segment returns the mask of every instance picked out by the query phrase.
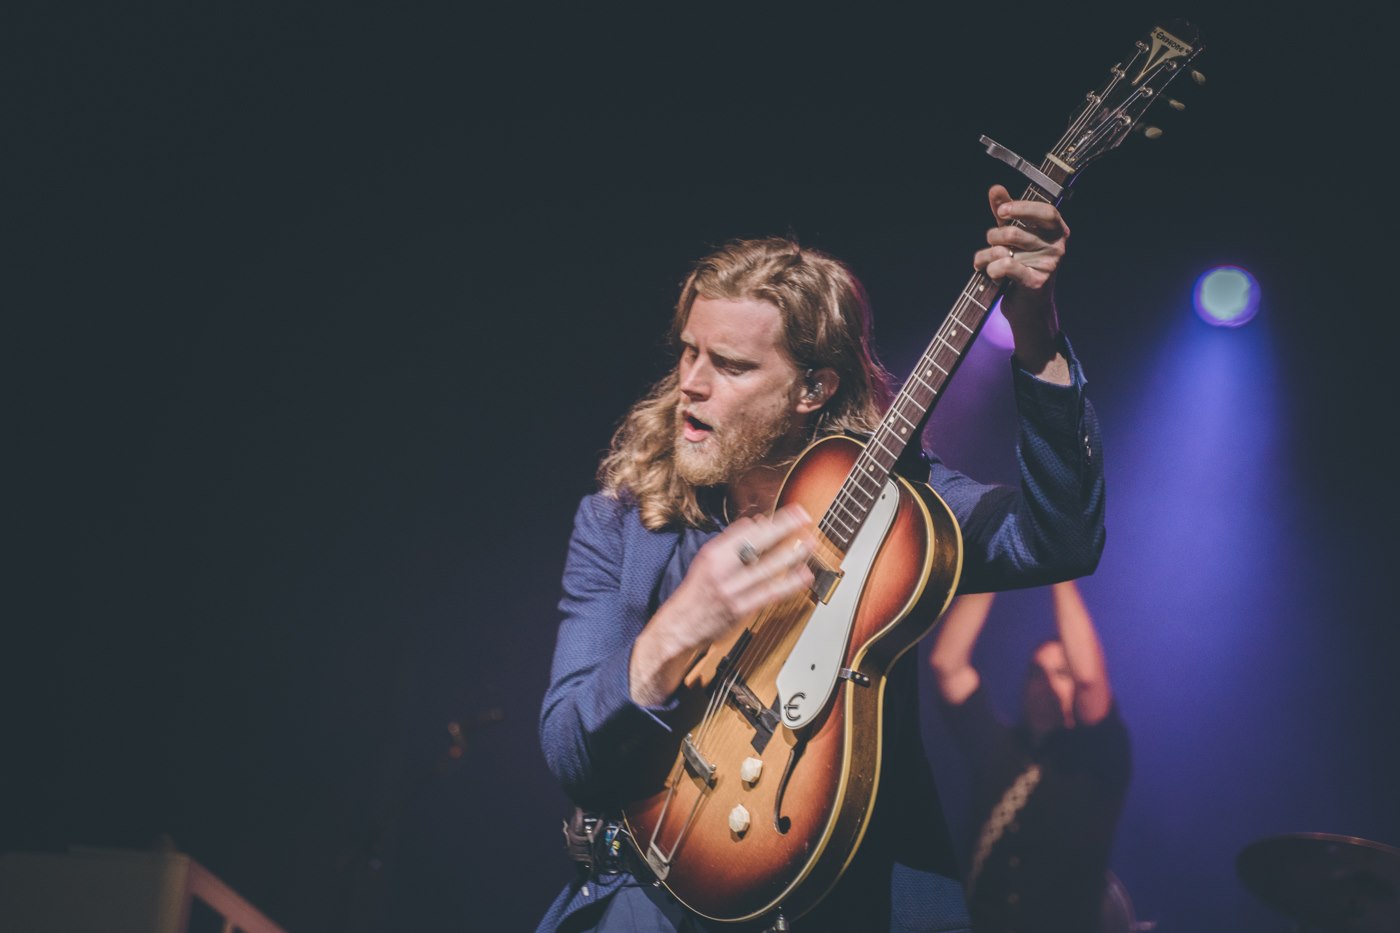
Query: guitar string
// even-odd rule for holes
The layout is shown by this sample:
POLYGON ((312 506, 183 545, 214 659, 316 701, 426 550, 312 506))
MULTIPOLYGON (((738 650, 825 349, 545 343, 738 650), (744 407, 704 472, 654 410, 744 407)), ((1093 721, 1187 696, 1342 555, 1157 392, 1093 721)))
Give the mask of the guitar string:
POLYGON ((783 610, 785 602, 760 610, 749 625, 750 639, 738 656, 732 660, 728 671, 712 688, 706 711, 695 731, 693 743, 697 750, 710 738, 720 712, 727 702, 739 677, 746 672, 750 674, 756 667, 752 659, 765 657, 774 647, 775 636, 770 633, 772 619, 785 614, 783 610))
MULTIPOLYGON (((875 453, 875 445, 866 444, 817 527, 829 539, 850 541, 863 523, 894 466, 884 464, 875 453), (848 534, 835 535, 835 523, 847 524, 836 517, 837 509, 846 511, 857 523, 848 529, 848 534), (864 488, 862 482, 872 478, 870 467, 878 464, 883 478, 873 492, 864 488), (858 489, 870 502, 863 506, 854 498, 858 489), (862 460, 867 468, 861 471, 862 460)), ((772 649, 787 633, 784 625, 774 625, 774 620, 792 616, 792 611, 763 613, 750 627, 751 639, 731 665, 730 672, 715 689, 698 735, 696 743, 713 735, 715 717, 728 699, 739 676, 747 673, 746 684, 759 665, 766 661, 772 649)), ((963 358, 968 342, 957 348, 948 338, 958 339, 954 332, 959 325, 970 335, 982 322, 970 326, 962 315, 975 306, 988 315, 990 308, 975 300, 964 289, 943 322, 920 363, 921 368, 926 360, 939 368, 946 378, 951 372, 950 366, 963 358)), ((933 385, 915 374, 901 389, 887 410, 891 425, 897 417, 916 424, 938 398, 943 385, 933 385), (928 403, 922 402, 911 390, 914 380, 924 385, 931 395, 928 403), (902 410, 907 401, 920 413, 919 419, 909 419, 902 410)), ((881 435, 887 435, 901 453, 911 438, 897 438, 886 428, 886 419, 884 415, 875 435, 876 444, 896 461, 899 453, 879 441, 881 435)), ((801 610, 800 602, 796 601, 786 609, 801 610)))
MULTIPOLYGON (((726 747, 737 730, 754 728, 742 714, 725 719, 721 716, 741 675, 752 693, 755 681, 753 674, 769 657, 773 650, 790 632, 792 626, 802 622, 801 615, 815 609, 804 605, 808 595, 804 593, 759 613, 749 627, 750 640, 712 691, 706 711, 696 730, 693 745, 702 758, 718 757, 708 749, 726 747)), ((871 463, 878 465, 886 480, 892 467, 882 463, 871 445, 866 445, 857 457, 846 483, 839 490, 818 527, 829 540, 833 537, 835 509, 841 507, 858 520, 846 540, 854 538, 883 486, 883 481, 873 493, 865 489, 860 482, 850 483, 850 478, 860 476, 861 461, 865 460, 867 480, 871 463), (852 496, 855 488, 871 500, 869 506, 860 506, 852 496), (852 514, 851 504, 860 511, 852 514)), ((989 309, 964 294, 959 297, 925 356, 947 374, 952 370, 941 364, 954 362, 966 352, 966 343, 960 350, 948 342, 950 321, 954 321, 970 333, 973 329, 961 315, 975 305, 987 314, 989 309), (940 356, 942 342, 952 357, 940 356)), ((926 405, 909 391, 913 381, 907 383, 891 404, 889 411, 904 418, 902 407, 906 401, 925 412, 937 398, 943 386, 933 386, 919 379, 930 392, 931 401, 926 405)), ((684 766, 683 758, 673 773, 678 777, 684 766)), ((886 454, 894 452, 881 443, 886 454)), ((907 438, 900 445, 901 450, 908 442, 907 438)))
MULTIPOLYGON (((835 538, 833 521, 838 507, 846 510, 857 523, 841 539, 850 544, 880 494, 897 458, 911 438, 898 439, 886 429, 885 420, 890 413, 916 425, 943 388, 919 378, 916 374, 904 385, 882 417, 876 443, 887 455, 893 454, 888 466, 875 454, 875 445, 865 444, 818 527, 830 543, 835 538), (861 482, 872 479, 870 465, 878 465, 882 479, 873 492, 864 488, 861 482), (930 401, 924 404, 911 390, 916 379, 929 391, 930 401), (920 413, 918 420, 908 418, 902 408, 908 402, 920 413), (857 488, 870 502, 861 507, 853 497, 857 488), (896 445, 894 450, 877 439, 882 432, 896 445), (867 470, 860 470, 863 460, 867 470)), ((750 641, 712 692, 707 710, 695 732, 694 746, 703 757, 709 757, 704 750, 728 741, 738 729, 752 727, 742 715, 723 720, 720 716, 741 674, 752 691, 753 675, 792 628, 815 608, 806 604, 810 593, 803 592, 758 614, 750 627, 750 641)), ((949 340, 958 325, 971 334, 977 325, 969 326, 963 315, 976 305, 986 315, 988 308, 973 300, 966 290, 960 294, 919 363, 931 362, 947 375, 952 365, 966 352, 966 342, 960 349, 949 340)), ((674 773, 678 776, 684 763, 679 763, 674 773)), ((833 550, 841 551, 833 542, 833 550)), ((848 639, 855 633, 848 630, 848 639)))
MULTIPOLYGON (((1062 151, 1069 143, 1094 117, 1095 105, 1084 108, 1079 116, 1052 149, 1052 153, 1062 151)), ((1127 73, 1132 70, 1136 62, 1144 53, 1140 49, 1129 61, 1126 67, 1112 69, 1112 76, 1097 97, 1097 103, 1102 103, 1113 93, 1119 83, 1125 79, 1127 73)), ((1097 131, 1101 136, 1112 124, 1113 120, 1102 120, 1097 131)), ((1141 94, 1141 90, 1133 92, 1129 100, 1141 94)), ((1114 112, 1123 109, 1121 104, 1114 112)))
MULTIPOLYGON (((835 517, 837 509, 845 511, 861 523, 883 488, 885 475, 873 492, 864 488, 863 481, 874 478, 868 468, 871 462, 879 466, 881 473, 892 472, 893 462, 887 466, 872 452, 876 446, 893 455, 890 460, 895 461, 915 436, 897 437, 889 427, 897 418, 912 426, 917 426, 937 398, 942 387, 931 384, 917 373, 929 362, 946 374, 951 372, 951 366, 964 355, 967 344, 960 348, 955 346, 949 338, 958 339, 953 332, 959 325, 970 335, 976 327, 968 325, 961 315, 973 306, 980 307, 985 315, 989 309, 968 295, 969 289, 964 289, 925 352, 914 372, 891 403, 873 437, 873 443, 866 446, 819 527, 828 537, 835 538, 833 520, 843 525, 848 524, 835 517), (931 401, 924 403, 911 390, 916 380, 929 391, 931 401), (903 410, 907 402, 919 413, 917 418, 909 418, 903 410), (869 505, 860 505, 855 498, 856 489, 869 501, 869 505), (882 437, 888 438, 898 449, 881 442, 882 437), (847 503, 855 504, 855 509, 847 508, 847 503), (867 469, 861 470, 863 461, 867 469)), ((840 536, 847 539, 854 536, 854 528, 851 534, 840 536)))
POLYGON ((714 731, 713 722, 729 697, 737 680, 742 676, 752 693, 753 672, 765 661, 792 626, 784 623, 799 621, 809 594, 802 592, 759 612, 749 626, 750 641, 731 665, 728 674, 713 692, 707 718, 712 720, 704 730, 704 738, 708 739, 714 731))
MULTIPOLYGON (((750 627, 751 637, 741 654, 731 662, 729 671, 714 691, 697 733, 697 743, 711 734, 719 711, 727 701, 739 677, 746 673, 750 676, 767 658, 772 649, 786 634, 786 626, 774 624, 774 620, 790 616, 801 605, 794 600, 787 612, 771 611, 761 613, 750 627)), ((827 538, 849 541, 859 529, 883 486, 883 481, 873 493, 851 479, 859 476, 862 458, 868 475, 873 461, 883 474, 891 468, 880 461, 871 445, 865 445, 818 527, 827 538), (848 512, 857 522, 848 535, 835 535, 836 511, 838 507, 848 512), (863 507, 854 497, 857 489, 872 501, 863 507)), ((955 303, 952 311, 939 328, 926 356, 947 375, 949 371, 941 362, 955 362, 963 356, 967 345, 956 349, 948 341, 950 320, 970 331, 974 330, 958 314, 975 304, 988 314, 990 309, 973 300, 964 292, 955 303), (939 359, 939 343, 943 343, 952 352, 953 361, 939 359)), ((926 406, 910 390, 912 380, 905 384, 889 408, 897 417, 904 417, 901 407, 905 398, 926 412, 943 387, 925 384, 933 397, 926 406)), ((1063 135, 1052 151, 1062 149, 1092 118, 1095 107, 1086 107, 1063 135)), ((1098 97, 1098 103, 1107 98, 1121 79, 1121 73, 1117 70, 1098 97)), ((1050 201, 1032 186, 1025 196, 1044 201, 1050 201)), ((883 415, 881 426, 876 433, 876 440, 885 427, 883 415)), ((1099 136, 1107 131, 1100 127, 1099 136)))
POLYGON ((710 700, 705 715, 697 728, 695 743, 696 747, 709 738, 720 711, 724 708, 741 673, 752 670, 752 664, 746 665, 745 660, 769 652, 773 646, 766 632, 769 620, 780 612, 782 603, 759 611, 749 625, 750 639, 738 656, 733 658, 724 676, 712 687, 710 700))
POLYGON ((791 628, 785 621, 797 622, 807 597, 804 592, 761 611, 749 626, 750 640, 741 653, 730 666, 730 670, 713 692, 706 716, 707 721, 697 733, 707 739, 713 731, 712 722, 727 701, 737 680, 742 676, 752 692, 752 673, 764 662, 791 628))
POLYGON ((703 731, 703 742, 719 744, 741 728, 752 728, 743 715, 732 717, 727 721, 718 716, 742 671, 750 675, 744 679, 747 687, 757 664, 765 660, 786 627, 781 623, 794 620, 806 599, 803 593, 761 611, 749 629, 755 634, 741 657, 740 662, 735 664, 715 693, 721 700, 703 731), (743 664, 743 658, 755 658, 754 663, 743 664), (756 648, 760 650, 758 654, 749 654, 756 648))
MULTIPOLYGON (((709 706, 697 733, 707 739, 729 734, 738 726, 738 717, 732 719, 729 728, 717 727, 718 713, 728 698, 741 672, 747 671, 750 675, 767 659, 767 655, 786 633, 782 624, 774 624, 790 617, 795 624, 799 619, 807 594, 799 594, 796 598, 790 599, 758 614, 750 627, 751 637, 740 656, 734 660, 720 687, 713 692, 709 706)), ((854 502, 847 484, 858 468, 861 457, 868 455, 879 464, 868 446, 858 456, 847 481, 839 490, 818 528, 831 540, 834 526, 831 522, 838 504, 843 508, 854 502)), ((926 411, 938 397, 942 387, 931 387, 932 399, 927 407, 903 388, 892 403, 890 410, 903 418, 903 412, 897 410, 904 396, 926 411)), ((1086 109, 1064 135, 1053 151, 1060 149, 1089 121, 1093 107, 1086 109)), ((959 311, 958 305, 966 297, 965 293, 954 306, 953 311, 938 332, 941 338, 948 323, 959 311)), ((1054 203, 1033 187, 1028 188, 1026 197, 1054 203)), ((1116 74, 1106 87, 1100 99, 1106 98, 1121 77, 1116 74)), ((849 538, 858 531, 866 516, 861 514, 849 538)), ((982 307, 984 313, 990 313, 990 309, 967 297, 969 303, 982 307)), ((1048 157, 1042 165, 1042 170, 1048 170, 1053 163, 1048 157)), ((955 360, 965 353, 966 345, 960 350, 954 350, 955 360)), ((1096 136, 1101 137, 1108 129, 1101 127, 1096 136)), ((958 323, 971 332, 965 322, 958 318, 958 323)), ((936 340, 930 347, 937 354, 936 340)), ((881 471, 889 469, 880 463, 881 471)))
MULTIPOLYGON (((739 676, 744 675, 747 683, 758 666, 767 660, 772 650, 788 633, 790 626, 775 625, 774 620, 787 618, 803 610, 804 595, 781 611, 763 614, 750 626, 751 640, 731 666, 731 672, 715 689, 695 741, 697 745, 712 736, 715 717, 728 699, 739 676)), ((835 537, 832 519, 838 507, 843 508, 857 521, 849 536, 842 535, 843 539, 853 538, 883 488, 893 464, 886 465, 876 456, 872 445, 865 445, 818 528, 830 540, 835 537), (879 465, 882 479, 874 492, 866 490, 853 477, 869 478, 869 465, 879 465), (870 500, 869 505, 861 506, 853 498, 851 489, 859 489, 870 500), (842 502, 854 504, 858 512, 846 507, 842 502), (867 470, 861 471, 862 460, 867 470)), ((961 315, 974 306, 987 310, 964 292, 954 303, 952 310, 938 330, 924 357, 946 373, 952 364, 947 355, 939 357, 940 352, 948 354, 955 360, 961 357, 966 348, 957 348, 949 341, 951 321, 970 333, 973 329, 961 315)), ((909 391, 915 379, 924 384, 936 400, 939 389, 915 375, 902 388, 887 411, 909 422, 900 407, 907 401, 918 410, 927 411, 931 404, 922 402, 909 391)), ((878 444, 894 461, 899 454, 884 444, 878 444)), ((890 434, 890 440, 897 443, 901 452, 909 439, 899 439, 890 434)), ((884 415, 878 433, 885 430, 884 415)))
MULTIPOLYGON (((731 661, 729 668, 720 680, 712 684, 706 710, 698 723, 694 732, 693 745, 699 751, 710 731, 719 711, 727 701, 734 684, 738 671, 738 667, 743 655, 748 653, 753 644, 753 633, 760 623, 763 616, 769 609, 765 608, 758 613, 748 627, 750 633, 750 642, 745 646, 741 655, 731 661)), ((732 645, 728 651, 734 651, 732 645)))
MULTIPOLYGON (((885 479, 892 466, 883 463, 874 452, 874 445, 866 444, 817 527, 829 539, 850 541, 863 523, 884 485, 882 480, 873 492, 864 488, 863 481, 871 478, 871 464, 878 465, 885 479), (836 524, 848 524, 836 517, 838 509, 846 512, 856 521, 846 534, 836 535, 836 524), (870 501, 864 506, 855 498, 857 489, 870 501)), ((784 636, 783 626, 772 626, 771 618, 785 613, 766 614, 750 626, 751 640, 742 653, 731 665, 731 672, 713 693, 701 732, 705 735, 712 731, 709 726, 717 712, 727 700, 738 677, 745 673, 751 674, 766 659, 774 644, 784 636)), ((960 360, 965 353, 967 344, 956 348, 947 338, 956 337, 950 324, 960 326, 970 334, 981 324, 969 325, 961 315, 975 305, 988 315, 990 308, 970 297, 965 290, 954 303, 952 310, 939 328, 920 364, 927 360, 940 369, 946 377, 952 372, 949 366, 960 360), (951 356, 940 357, 941 343, 951 356)), ((930 384, 916 374, 901 388, 886 413, 917 424, 917 420, 907 418, 902 408, 906 401, 911 402, 921 418, 936 400, 943 386, 930 384), (910 391, 915 379, 929 390, 932 399, 925 404, 910 391)), ((911 438, 896 439, 886 428, 886 419, 884 415, 874 437, 875 441, 887 454, 896 453, 878 440, 884 433, 903 450, 911 438)), ((1087 110, 1062 137, 1059 146, 1072 136, 1087 117, 1087 110)), ((1027 193, 1047 201, 1032 188, 1027 193)))
POLYGON ((763 642, 760 632, 767 620, 777 612, 778 606, 772 606, 760 611, 749 626, 750 640, 738 657, 733 659, 724 675, 712 688, 710 700, 706 713, 696 730, 694 744, 698 751, 711 737, 719 718, 719 714, 726 704, 740 673, 740 669, 744 658, 748 657, 757 644, 759 648, 770 647, 763 642))
POLYGON ((735 682, 742 676, 746 684, 752 691, 753 674, 767 659, 792 626, 786 623, 796 623, 807 599, 806 593, 798 593, 770 607, 759 614, 751 626, 751 640, 733 666, 727 679, 726 692, 731 691, 735 682))

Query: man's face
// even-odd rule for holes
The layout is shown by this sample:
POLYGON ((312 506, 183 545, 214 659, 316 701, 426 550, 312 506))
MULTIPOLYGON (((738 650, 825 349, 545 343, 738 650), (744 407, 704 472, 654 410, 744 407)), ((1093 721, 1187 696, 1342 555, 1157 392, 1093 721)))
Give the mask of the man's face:
POLYGON ((682 354, 678 369, 680 397, 678 401, 675 452, 679 476, 695 485, 731 484, 754 466, 775 464, 796 453, 801 442, 802 420, 795 409, 799 372, 784 347, 781 314, 775 306, 763 301, 709 299, 701 297, 695 299, 681 337, 682 354))
POLYGON ((1074 726, 1073 705, 1075 687, 1063 646, 1059 641, 1042 644, 1033 655, 1027 675, 1023 699, 1026 722, 1033 732, 1044 734, 1059 728, 1068 728, 1074 726))

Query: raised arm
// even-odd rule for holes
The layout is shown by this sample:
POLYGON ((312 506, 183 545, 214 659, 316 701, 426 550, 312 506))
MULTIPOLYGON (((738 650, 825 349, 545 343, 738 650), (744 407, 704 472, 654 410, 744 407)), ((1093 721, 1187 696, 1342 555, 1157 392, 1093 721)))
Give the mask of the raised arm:
POLYGON ((989 245, 974 256, 974 267, 1009 285, 1001 306, 1015 336, 1012 373, 1019 424, 1017 446, 1018 484, 1007 486, 981 483, 932 458, 928 482, 954 512, 962 531, 964 562, 958 592, 969 593, 1043 586, 1088 575, 1096 568, 1105 541, 1103 450, 1097 418, 1085 394, 1086 379, 1079 362, 1060 327, 1053 292, 1054 276, 1064 256, 1068 229, 1058 212, 1045 203, 1011 200, 1003 187, 995 186, 988 196, 999 225, 987 233, 989 245))
POLYGON ((1107 716, 1112 704, 1112 697, 1103 650, 1090 616, 1077 587, 1073 580, 1054 585, 1053 591, 1056 625, 1075 687, 1074 698, 1074 714, 1078 725, 1096 725, 1107 716))
POLYGON ((972 652, 988 616, 994 597, 993 593, 975 593, 958 597, 943 618, 929 657, 929 663, 935 674, 940 693, 946 702, 955 706, 960 705, 968 699, 980 684, 980 676, 971 662, 972 652))

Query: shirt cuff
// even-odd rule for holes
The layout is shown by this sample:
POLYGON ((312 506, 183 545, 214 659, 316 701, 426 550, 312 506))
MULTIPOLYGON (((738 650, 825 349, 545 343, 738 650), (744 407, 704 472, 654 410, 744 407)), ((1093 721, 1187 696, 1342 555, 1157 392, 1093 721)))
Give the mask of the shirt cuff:
POLYGON ((673 694, 663 705, 645 706, 638 704, 632 699, 630 691, 630 658, 633 645, 623 646, 604 670, 600 672, 599 691, 596 698, 599 720, 609 722, 636 722, 649 719, 669 732, 673 730, 665 717, 679 706, 679 698, 673 694))
POLYGON ((1083 417, 1084 388, 1087 383, 1081 365, 1068 339, 1062 332, 1057 339, 1058 350, 1065 356, 1070 372, 1070 384, 1064 385, 1043 380, 1025 370, 1012 358, 1014 393, 1018 412, 1033 423, 1067 432, 1077 433, 1083 417))

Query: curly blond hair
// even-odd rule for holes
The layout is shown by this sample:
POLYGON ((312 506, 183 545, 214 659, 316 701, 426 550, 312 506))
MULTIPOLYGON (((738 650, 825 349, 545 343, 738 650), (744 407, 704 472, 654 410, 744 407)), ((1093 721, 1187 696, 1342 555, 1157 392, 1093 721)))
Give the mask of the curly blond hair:
MULTIPOLYGON (((871 344, 869 301, 861 284, 843 263, 819 251, 803 248, 791 238, 774 237, 733 241, 698 261, 682 286, 670 332, 671 346, 679 352, 679 340, 696 297, 717 300, 760 300, 774 305, 782 315, 786 348, 799 370, 831 368, 840 376, 837 391, 813 420, 813 438, 843 431, 869 433, 876 427, 892 399, 889 375, 877 359, 871 344)), ((636 500, 644 526, 653 530, 675 525, 707 527, 713 524, 703 504, 707 492, 680 478, 674 462, 675 420, 679 400, 678 369, 673 367, 627 414, 613 435, 609 451, 600 464, 597 477, 605 494, 636 500)))

